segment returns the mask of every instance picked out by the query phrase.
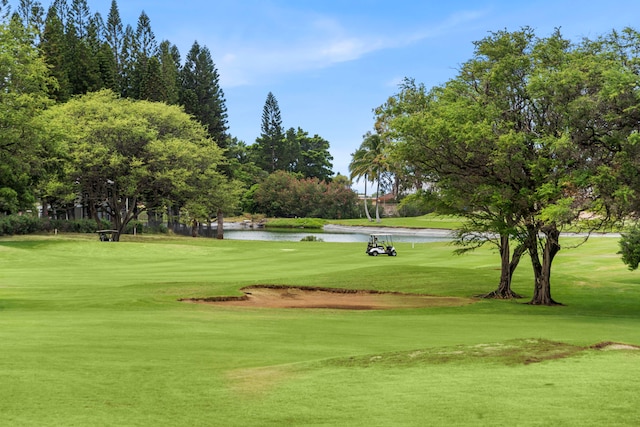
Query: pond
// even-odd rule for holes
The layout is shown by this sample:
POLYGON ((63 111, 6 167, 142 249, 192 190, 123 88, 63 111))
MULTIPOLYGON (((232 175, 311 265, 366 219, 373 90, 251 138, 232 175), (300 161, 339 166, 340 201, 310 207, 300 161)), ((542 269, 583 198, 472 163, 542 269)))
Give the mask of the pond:
POLYGON ((224 229, 224 239, 235 240, 289 241, 299 241, 309 236, 314 236, 326 242, 368 242, 369 234, 376 233, 392 234, 394 243, 406 242, 413 243, 422 243, 451 240, 450 232, 446 230, 424 229, 408 229, 373 227, 352 227, 328 225, 322 230, 273 230, 241 228, 224 229))

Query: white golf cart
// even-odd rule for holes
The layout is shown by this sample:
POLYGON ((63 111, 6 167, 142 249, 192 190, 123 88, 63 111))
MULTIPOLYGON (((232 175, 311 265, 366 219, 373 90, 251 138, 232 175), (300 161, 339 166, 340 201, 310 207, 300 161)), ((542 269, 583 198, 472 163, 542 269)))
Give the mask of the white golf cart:
POLYGON ((371 234, 368 241, 366 253, 371 256, 384 255, 393 256, 397 256, 397 253, 393 245, 392 239, 392 235, 388 234, 371 234))

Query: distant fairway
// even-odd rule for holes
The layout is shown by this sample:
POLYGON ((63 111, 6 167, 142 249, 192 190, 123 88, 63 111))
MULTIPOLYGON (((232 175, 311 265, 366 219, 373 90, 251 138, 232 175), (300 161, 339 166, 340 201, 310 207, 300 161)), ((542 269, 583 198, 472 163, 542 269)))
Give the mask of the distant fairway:
MULTIPOLYGON (((99 242, 95 236, 74 235, 53 237, 35 236, 0 239, 0 410, 3 426, 268 426, 301 425, 353 426, 498 425, 631 426, 640 424, 640 352, 632 347, 640 344, 640 272, 629 272, 619 258, 616 238, 594 238, 578 249, 562 250, 553 266, 552 295, 563 307, 530 307, 522 301, 480 301, 458 306, 367 310, 274 308, 187 304, 178 299, 242 295, 242 287, 257 285, 357 289, 467 298, 495 289, 499 275, 498 254, 488 248, 463 256, 452 256, 453 247, 445 243, 397 244, 399 257, 367 257, 362 244, 315 242, 266 242, 125 236, 120 244, 99 242)), ((530 261, 525 257, 516 273, 514 290, 530 298, 532 283, 530 261)))

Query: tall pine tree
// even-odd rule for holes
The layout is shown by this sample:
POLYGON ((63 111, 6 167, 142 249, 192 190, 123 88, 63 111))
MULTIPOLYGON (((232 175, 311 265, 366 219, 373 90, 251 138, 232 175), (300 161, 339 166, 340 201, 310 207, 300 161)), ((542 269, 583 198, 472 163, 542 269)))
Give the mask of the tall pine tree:
POLYGON ((134 76, 137 47, 135 33, 131 25, 126 25, 123 35, 122 45, 120 53, 120 61, 121 67, 119 76, 120 92, 121 96, 126 97, 134 97, 134 76))
POLYGON ((161 101, 171 105, 178 104, 180 93, 180 55, 178 49, 175 45, 171 45, 170 42, 165 40, 166 41, 161 42, 159 48, 159 58, 161 70, 161 74, 162 86, 161 84, 162 97, 161 101))
POLYGON ((188 53, 183 67, 181 71, 181 92, 180 101, 186 112, 192 115, 206 127, 209 134, 220 147, 226 147, 228 123, 224 94, 219 84, 219 75, 211 56, 210 52, 206 46, 201 47, 196 40, 188 53))
POLYGON ((285 143, 286 140, 284 132, 280 110, 277 100, 271 91, 267 96, 263 110, 262 116, 261 135, 257 139, 251 150, 254 162, 261 168, 267 172, 271 173, 277 170, 287 170, 289 167, 289 160, 285 161, 286 154, 285 143))
POLYGON ((90 15, 86 0, 73 0, 71 6, 67 8, 66 31, 66 54, 65 63, 71 89, 72 95, 85 93, 101 89, 101 83, 98 59, 92 51, 89 37, 90 15))
POLYGON ((119 11, 116 0, 112 0, 110 10, 104 28, 104 37, 113 57, 113 62, 115 69, 115 87, 113 88, 116 93, 121 93, 122 91, 121 75, 123 70, 122 60, 121 56, 122 52, 124 35, 123 24, 121 20, 119 11))
POLYGON ((47 12, 44 29, 41 37, 40 48, 49 67, 51 75, 56 79, 58 84, 49 88, 50 91, 49 96, 57 102, 65 102, 71 97, 71 90, 66 66, 64 61, 67 56, 66 51, 67 48, 66 43, 63 22, 56 7, 52 4, 47 12))
POLYGON ((42 33, 44 24, 44 10, 40 2, 36 0, 20 0, 17 11, 22 20, 24 26, 34 31, 34 37, 39 38, 42 33))
POLYGON ((134 62, 132 78, 132 93, 130 96, 137 99, 155 99, 157 94, 151 95, 151 92, 157 92, 156 88, 149 87, 158 84, 154 80, 159 79, 159 64, 149 65, 150 59, 157 55, 158 48, 148 15, 143 10, 139 17, 135 34, 135 41, 134 62))
POLYGON ((10 13, 11 9, 10 5, 8 4, 8 0, 0 0, 0 21, 4 22, 7 20, 10 13))

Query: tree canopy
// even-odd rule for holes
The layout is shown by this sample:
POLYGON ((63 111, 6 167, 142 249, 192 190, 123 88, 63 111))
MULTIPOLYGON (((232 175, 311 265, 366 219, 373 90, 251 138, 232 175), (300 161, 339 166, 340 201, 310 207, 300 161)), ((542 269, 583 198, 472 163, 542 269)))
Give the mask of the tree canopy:
POLYGON ((37 196, 35 187, 43 176, 46 157, 44 146, 38 144, 31 126, 31 121, 40 114, 45 107, 50 104, 48 93, 57 83, 50 77, 47 66, 35 47, 31 44, 33 33, 23 25, 19 19, 15 18, 4 24, 0 24, 0 100, 0 213, 13 213, 33 207, 37 196))
MULTIPOLYGON (((183 63, 178 48, 167 40, 158 41, 152 28, 151 17, 142 11, 134 25, 122 21, 116 0, 112 0, 104 20, 101 14, 90 10, 88 0, 54 0, 45 11, 38 0, 20 1, 14 13, 6 0, 0 2, 1 39, 0 72, 3 76, 3 110, 0 114, 3 125, 0 136, 0 212, 11 213, 33 209, 40 203, 43 216, 73 218, 77 215, 88 215, 96 219, 107 209, 112 219, 121 215, 123 224, 142 206, 151 211, 150 223, 157 225, 164 214, 168 214, 168 225, 178 217, 180 209, 192 220, 208 220, 212 213, 221 221, 222 213, 238 205, 242 189, 263 182, 268 174, 278 170, 296 173, 303 177, 329 181, 332 175, 329 142, 318 135, 311 136, 300 128, 284 132, 277 103, 273 94, 269 94, 262 137, 272 156, 266 156, 259 138, 256 144, 249 146, 233 137, 229 132, 225 100, 218 73, 208 48, 194 42, 183 63), (74 145, 73 155, 67 149, 84 131, 69 121, 67 140, 55 134, 56 124, 46 127, 38 116, 50 105, 57 104, 45 117, 52 118, 65 108, 73 108, 78 102, 95 103, 95 98, 81 96, 95 93, 107 98, 114 114, 122 119, 122 123, 110 123, 116 128, 127 121, 118 115, 126 100, 142 100, 180 106, 206 129, 212 146, 222 147, 225 158, 218 158, 218 150, 211 159, 217 170, 203 172, 200 181, 210 183, 199 191, 199 202, 186 191, 167 193, 163 181, 148 181, 145 190, 119 189, 125 200, 124 211, 115 213, 115 200, 108 206, 97 183, 79 194, 67 174, 84 167, 76 157, 80 144, 74 145), (110 100, 104 89, 119 96, 110 100), (133 213, 126 211, 135 205, 133 213)), ((133 142, 127 150, 135 154, 130 164, 129 153, 120 153, 129 160, 120 162, 121 172, 134 181, 138 173, 152 173, 149 168, 137 169, 136 162, 151 153, 142 148, 152 146, 145 136, 136 150, 133 142)), ((100 138, 94 134, 95 146, 87 146, 82 157, 85 166, 114 164, 112 148, 99 144, 100 138)), ((121 187, 124 179, 114 180, 117 170, 102 174, 121 187)), ((71 115, 78 123, 91 118, 86 115, 71 115)), ((124 139, 136 139, 121 127, 116 133, 121 132, 124 139)), ((133 104, 132 109, 153 110, 145 104, 133 104)), ((175 154, 176 147, 166 144, 167 156, 175 154)), ((140 130, 136 123, 131 122, 129 132, 140 130)), ((65 119, 60 115, 56 120, 62 124, 65 119)))
POLYGON ((186 112, 196 117, 207 129, 210 135, 220 147, 225 147, 227 140, 227 112, 224 95, 219 83, 219 76, 208 49, 195 42, 187 55, 185 63, 180 72, 181 86, 180 98, 186 112))
POLYGON ((280 171, 297 173, 307 178, 316 178, 322 180, 329 181, 333 173, 331 169, 333 158, 329 151, 329 142, 316 134, 312 137, 300 127, 296 129, 292 127, 285 132, 278 102, 273 93, 269 92, 263 108, 261 130, 261 134, 250 148, 251 157, 257 166, 269 173, 280 171))
MULTIPOLYGON (((182 207, 202 197, 203 193, 214 199, 226 180, 216 169, 223 160, 222 150, 207 136, 205 129, 179 108, 161 103, 124 99, 109 91, 105 90, 73 99, 66 103, 54 106, 42 115, 40 123, 44 137, 57 144, 57 151, 64 161, 56 179, 59 184, 52 187, 65 190, 68 196, 81 198, 91 210, 95 219, 98 207, 105 206, 115 229, 122 234, 128 222, 149 206, 161 204, 182 207)), ((60 194, 48 194, 49 197, 60 197, 60 194)))
POLYGON ((377 111, 396 144, 396 150, 405 161, 426 175, 430 184, 440 193, 442 205, 446 210, 468 218, 470 226, 460 233, 461 243, 480 244, 496 236, 504 260, 510 239, 517 242, 512 262, 503 262, 503 275, 509 280, 523 247, 529 252, 534 272, 534 292, 530 304, 556 304, 551 295, 551 265, 560 247, 560 233, 569 227, 588 232, 606 227, 627 211, 625 201, 633 189, 622 180, 623 165, 637 165, 635 145, 637 130, 638 72, 626 55, 614 56, 625 46, 638 40, 633 32, 621 43, 609 37, 594 43, 586 41, 574 46, 557 31, 547 38, 537 38, 530 28, 514 32, 498 31, 475 43, 474 57, 462 65, 457 77, 429 91, 407 79, 400 92, 377 111))

